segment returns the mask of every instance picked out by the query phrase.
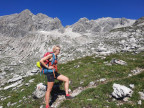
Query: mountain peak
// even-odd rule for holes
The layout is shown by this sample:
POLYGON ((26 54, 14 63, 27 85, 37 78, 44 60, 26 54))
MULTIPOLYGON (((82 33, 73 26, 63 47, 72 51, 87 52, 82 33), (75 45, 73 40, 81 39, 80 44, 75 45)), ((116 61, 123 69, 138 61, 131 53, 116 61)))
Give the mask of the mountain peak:
POLYGON ((133 26, 144 25, 144 16, 142 17, 138 19, 137 19, 133 25, 133 26))
POLYGON ((89 19, 85 17, 81 18, 80 18, 78 22, 85 21, 89 21, 89 19))
POLYGON ((24 14, 27 15, 25 14, 29 15, 33 15, 33 13, 28 9, 26 9, 20 12, 22 13, 19 14, 24 14))

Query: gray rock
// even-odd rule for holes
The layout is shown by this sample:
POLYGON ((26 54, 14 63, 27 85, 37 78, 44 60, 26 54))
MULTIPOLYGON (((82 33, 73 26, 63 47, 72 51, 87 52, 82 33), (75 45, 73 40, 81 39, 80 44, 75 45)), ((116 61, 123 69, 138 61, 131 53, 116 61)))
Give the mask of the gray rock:
POLYGON ((144 92, 138 92, 140 96, 140 99, 144 100, 144 92))
POLYGON ((116 98, 117 99, 128 97, 131 97, 133 92, 131 89, 123 85, 118 84, 114 83, 113 86, 114 91, 112 92, 112 96, 116 98))
POLYGON ((128 74, 128 77, 131 77, 132 75, 133 74, 128 74))
POLYGON ((21 100, 19 100, 19 103, 23 101, 21 100))
POLYGON ((133 90, 135 88, 134 84, 130 84, 129 87, 131 87, 133 90))
POLYGON ((30 85, 28 84, 30 83, 25 83, 26 86, 30 85))
POLYGON ((136 69, 131 70, 132 74, 135 75, 140 73, 144 70, 140 68, 136 68, 136 69))
POLYGON ((125 97, 124 99, 123 97, 123 101, 125 101, 125 102, 129 100, 129 97, 125 97))
POLYGON ((88 77, 88 75, 83 75, 84 77, 88 77))
POLYGON ((142 103, 141 99, 140 101, 139 99, 138 104, 141 105, 142 103))
POLYGON ((16 104, 18 103, 16 102, 15 102, 10 105, 12 106, 16 104))
POLYGON ((74 68, 76 68, 81 67, 79 65, 75 65, 74 68))
POLYGON ((22 79, 23 77, 19 75, 14 75, 13 78, 8 80, 7 83, 9 83, 17 81, 22 79))
POLYGON ((80 80, 80 84, 83 84, 85 82, 81 81, 80 80))
POLYGON ((29 80, 29 84, 30 83, 34 81, 34 77, 33 79, 29 80))
POLYGON ((34 69, 30 72, 32 73, 36 73, 40 70, 38 69, 34 69))
POLYGON ((92 101, 94 99, 88 99, 86 100, 92 101))
POLYGON ((102 78, 98 81, 102 82, 106 81, 106 78, 102 78))
POLYGON ((96 80, 102 82, 106 81, 106 78, 102 78, 98 80, 96 80))
POLYGON ((13 87, 16 87, 17 85, 22 83, 23 79, 20 80, 12 84, 5 87, 4 86, 4 90, 6 90, 13 87))
POLYGON ((89 84, 89 86, 93 86, 95 83, 96 82, 91 81, 89 84))
POLYGON ((37 83, 36 89, 32 94, 34 98, 42 98, 45 94, 46 90, 46 86, 44 85, 42 84, 44 83, 39 83, 38 85, 37 83))
POLYGON ((125 61, 118 59, 113 58, 110 62, 113 64, 118 64, 123 65, 127 65, 127 63, 125 61))
POLYGON ((8 102, 7 105, 7 107, 10 107, 11 103, 12 102, 8 102))
POLYGON ((68 89, 68 92, 71 92, 71 89, 68 89))

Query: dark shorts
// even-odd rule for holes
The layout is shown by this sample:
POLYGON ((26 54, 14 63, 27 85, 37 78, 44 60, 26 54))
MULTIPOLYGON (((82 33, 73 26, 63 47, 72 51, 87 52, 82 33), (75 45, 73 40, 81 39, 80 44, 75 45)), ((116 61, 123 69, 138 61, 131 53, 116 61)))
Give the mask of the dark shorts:
POLYGON ((56 78, 54 78, 54 76, 53 72, 49 72, 46 76, 47 76, 47 82, 53 82, 56 81, 54 80, 58 78, 57 77, 61 74, 57 72, 55 72, 55 76, 56 78))

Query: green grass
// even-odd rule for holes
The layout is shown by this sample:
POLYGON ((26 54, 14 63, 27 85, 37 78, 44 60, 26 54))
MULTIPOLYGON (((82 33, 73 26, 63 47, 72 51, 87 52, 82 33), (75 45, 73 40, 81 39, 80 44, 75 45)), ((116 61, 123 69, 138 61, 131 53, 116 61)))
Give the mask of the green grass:
MULTIPOLYGON (((95 88, 90 88, 82 92, 72 100, 67 100, 62 103, 60 107, 61 108, 75 108, 73 107, 77 106, 77 108, 88 107, 97 108, 95 107, 101 108, 99 107, 104 107, 109 106, 111 108, 122 107, 122 108, 126 107, 140 108, 140 106, 140 105, 137 104, 140 99, 138 92, 143 90, 144 88, 144 82, 143 84, 144 78, 144 72, 141 73, 141 74, 120 80, 111 81, 106 84, 101 84, 99 85, 95 88), (129 100, 129 102, 124 102, 120 100, 116 101, 118 100, 113 101, 109 96, 113 91, 112 87, 113 83, 116 83, 121 84, 127 86, 129 86, 129 84, 133 84, 135 85, 134 92, 132 96, 129 100), (120 103, 121 101, 123 104, 124 105, 117 106, 116 104, 120 103), (88 100, 86 99, 92 99, 92 101, 88 100)), ((142 101, 142 106, 144 106, 144 101, 142 101)))
MULTIPOLYGON (((89 82, 97 80, 102 78, 106 78, 107 81, 110 81, 106 84, 97 83, 99 84, 96 88, 88 89, 82 92, 73 100, 68 100, 64 101, 61 105, 61 107, 72 108, 76 108, 75 106, 77 106, 77 108, 85 107, 90 107, 95 108, 95 106, 101 107, 108 106, 112 107, 116 107, 116 105, 117 101, 112 101, 108 96, 112 91, 112 85, 114 82, 126 85, 128 85, 131 83, 135 84, 136 88, 134 94, 132 98, 130 98, 133 103, 134 104, 123 103, 125 104, 120 106, 125 107, 132 107, 132 105, 135 107, 140 107, 138 106, 137 106, 137 102, 139 99, 138 91, 142 91, 143 88, 144 90, 144 84, 143 86, 142 81, 144 81, 144 72, 139 75, 124 79, 124 77, 127 77, 131 72, 131 70, 136 68, 137 67, 144 68, 144 52, 139 53, 137 54, 133 54, 129 52, 128 52, 123 53, 121 52, 116 54, 112 54, 108 56, 107 55, 105 59, 101 59, 100 57, 95 57, 95 55, 89 56, 88 56, 71 61, 68 62, 64 64, 58 64, 58 72, 70 78, 71 82, 69 86, 70 89, 73 90, 80 86, 84 87, 88 85, 90 83, 89 82), (126 61, 128 65, 127 66, 114 64, 112 66, 108 66, 103 63, 103 62, 108 61, 109 63, 112 59, 113 58, 120 59, 126 61), (79 66, 80 67, 76 68, 73 66, 76 66, 79 65, 79 66), (82 81, 85 83, 80 84, 80 81, 82 81), (86 99, 94 99, 91 101, 86 99), (109 102, 105 101, 108 100, 109 102), (84 76, 87 75, 87 77, 84 76), (92 62, 95 61, 97 62, 92 62)), ((34 82, 29 85, 31 86, 26 86, 24 85, 17 89, 18 90, 13 92, 11 88, 7 90, 1 90, 0 93, 3 96, 12 96, 4 101, 0 101, 0 105, 4 106, 4 108, 7 107, 7 103, 9 102, 14 103, 14 102, 18 102, 17 104, 13 106, 14 108, 19 105, 21 104, 20 108, 39 108, 42 103, 40 103, 44 100, 40 99, 34 99, 30 98, 22 101, 20 103, 17 101, 22 100, 23 96, 27 97, 32 94, 32 93, 35 89, 36 85, 42 81, 45 85, 47 82, 47 80, 44 75, 40 76, 38 73, 38 75, 30 76, 26 78, 24 78, 23 83, 27 83, 30 79, 35 78, 34 82), (21 89, 25 89, 22 92, 21 89)), ((59 87, 63 90, 64 90, 64 83, 59 87)), ((57 80, 55 80, 55 83, 60 82, 57 80)))

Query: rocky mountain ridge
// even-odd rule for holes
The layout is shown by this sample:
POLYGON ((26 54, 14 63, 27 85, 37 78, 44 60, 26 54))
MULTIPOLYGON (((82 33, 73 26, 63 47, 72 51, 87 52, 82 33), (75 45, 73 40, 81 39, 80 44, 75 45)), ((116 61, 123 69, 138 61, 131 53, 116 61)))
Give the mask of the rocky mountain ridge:
POLYGON ((58 63, 64 63, 68 61, 73 60, 80 57, 89 56, 93 54, 101 55, 105 55, 122 51, 132 51, 136 53, 144 50, 144 21, 143 17, 137 20, 128 19, 124 18, 110 18, 112 17, 101 18, 94 20, 88 20, 86 17, 82 18, 77 22, 71 25, 64 27, 61 22, 58 18, 52 18, 44 14, 40 13, 34 15, 30 10, 26 9, 20 13, 16 13, 14 14, 2 16, 0 18, 0 62, 1 66, 0 71, 0 80, 1 84, 0 85, 4 85, 5 82, 7 82, 7 79, 10 79, 17 75, 24 76, 32 75, 38 72, 39 70, 35 65, 38 60, 40 60, 43 55, 48 51, 52 51, 52 47, 56 44, 60 45, 61 49, 61 53, 58 56, 58 63))

